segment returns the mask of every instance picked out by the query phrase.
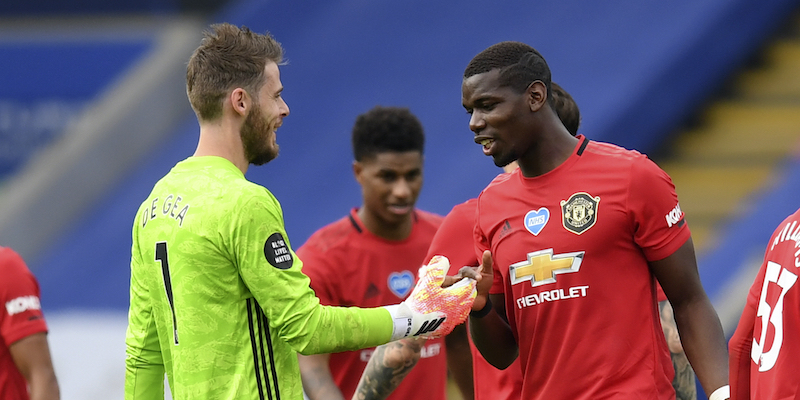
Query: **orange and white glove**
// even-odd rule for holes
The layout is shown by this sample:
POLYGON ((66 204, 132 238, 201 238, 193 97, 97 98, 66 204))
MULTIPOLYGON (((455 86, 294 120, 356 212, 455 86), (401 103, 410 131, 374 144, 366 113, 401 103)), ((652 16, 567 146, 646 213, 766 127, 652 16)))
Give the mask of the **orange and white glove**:
POLYGON ((443 256, 434 256, 428 264, 420 268, 418 281, 408 298, 399 304, 385 307, 391 314, 395 323, 392 340, 419 336, 429 338, 435 338, 445 336, 466 319, 470 311, 476 295, 476 282, 466 277, 446 288, 441 287, 450 266, 449 260, 443 256))

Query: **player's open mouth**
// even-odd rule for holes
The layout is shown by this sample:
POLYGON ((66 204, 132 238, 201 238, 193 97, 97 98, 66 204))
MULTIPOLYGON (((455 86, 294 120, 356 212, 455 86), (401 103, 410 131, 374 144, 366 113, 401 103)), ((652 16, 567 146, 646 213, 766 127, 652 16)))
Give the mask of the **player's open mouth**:
POLYGON ((492 146, 494 143, 494 139, 488 138, 476 138, 475 142, 481 145, 483 149, 483 153, 486 155, 490 155, 491 153, 492 146))

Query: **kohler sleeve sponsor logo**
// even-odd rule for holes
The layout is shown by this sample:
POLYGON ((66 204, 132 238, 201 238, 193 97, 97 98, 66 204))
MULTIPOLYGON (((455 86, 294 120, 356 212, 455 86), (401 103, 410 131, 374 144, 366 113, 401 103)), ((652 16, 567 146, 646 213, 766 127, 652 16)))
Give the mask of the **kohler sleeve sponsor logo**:
POLYGON ((683 217, 683 211, 682 213, 679 203, 665 216, 667 222, 668 228, 679 223, 683 217))
POLYGON ((5 303, 5 306, 9 316, 17 314, 30 310, 41 310, 40 299, 36 296, 23 296, 11 300, 5 303))

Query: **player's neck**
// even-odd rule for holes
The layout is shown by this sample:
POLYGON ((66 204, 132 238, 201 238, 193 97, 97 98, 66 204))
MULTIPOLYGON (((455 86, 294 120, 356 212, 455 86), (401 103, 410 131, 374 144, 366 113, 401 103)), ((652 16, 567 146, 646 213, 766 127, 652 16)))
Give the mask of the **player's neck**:
POLYGON ((375 214, 371 212, 362 206, 358 211, 358 216, 365 228, 374 235, 387 240, 399 241, 407 239, 410 235, 413 228, 413 212, 401 221, 397 223, 388 223, 375 214))
POLYGON ((543 175, 555 169, 566 161, 572 154, 578 143, 578 139, 572 136, 560 123, 551 133, 545 135, 533 146, 517 160, 520 170, 525 177, 534 177, 543 175))
POLYGON ((243 174, 247 171, 249 164, 245 157, 240 135, 237 128, 223 122, 217 123, 203 123, 200 127, 200 134, 197 146, 193 156, 197 157, 206 156, 216 156, 224 158, 232 162, 243 174))

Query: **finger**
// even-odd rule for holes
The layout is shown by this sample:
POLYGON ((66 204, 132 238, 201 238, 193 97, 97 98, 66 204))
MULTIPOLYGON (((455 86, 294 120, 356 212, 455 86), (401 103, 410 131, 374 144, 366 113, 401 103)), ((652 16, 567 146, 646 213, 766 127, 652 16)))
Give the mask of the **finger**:
POLYGON ((449 275, 445 277, 441 286, 442 288, 446 288, 454 284, 460 280, 462 278, 458 275, 454 276, 449 276, 449 275))
POLYGON ((479 281, 483 278, 478 268, 469 266, 465 266, 459 269, 457 277, 463 278, 464 277, 472 279, 476 281, 479 281))
MULTIPOLYGON (((449 259, 444 256, 436 255, 431 260, 421 271, 430 282, 433 285, 438 286, 442 286, 446 278, 446 274, 450 267, 449 259)), ((420 280, 424 279, 421 275, 420 280)))
POLYGON ((493 275, 493 259, 490 250, 485 250, 482 255, 481 273, 491 276, 493 275))

